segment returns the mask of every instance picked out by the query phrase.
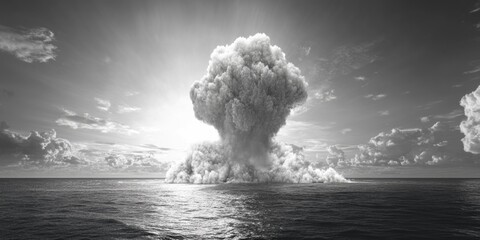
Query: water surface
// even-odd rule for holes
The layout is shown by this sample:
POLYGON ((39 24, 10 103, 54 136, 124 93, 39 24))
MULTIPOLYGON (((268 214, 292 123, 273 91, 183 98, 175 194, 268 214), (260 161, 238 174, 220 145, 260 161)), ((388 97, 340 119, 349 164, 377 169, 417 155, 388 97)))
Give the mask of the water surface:
POLYGON ((83 239, 247 239, 290 239, 294 238, 327 239, 480 239, 480 180, 474 179, 363 179, 347 184, 233 184, 208 185, 166 184, 160 179, 0 179, 0 239, 60 239, 64 238, 83 239))

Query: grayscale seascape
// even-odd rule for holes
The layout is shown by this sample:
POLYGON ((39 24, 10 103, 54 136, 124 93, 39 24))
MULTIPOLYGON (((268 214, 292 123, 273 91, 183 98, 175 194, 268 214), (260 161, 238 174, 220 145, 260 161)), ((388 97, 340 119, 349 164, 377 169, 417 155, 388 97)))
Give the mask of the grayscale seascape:
POLYGON ((270 239, 435 239, 478 239, 480 235, 480 179, 358 179, 350 183, 316 184, 227 184, 211 185, 167 184, 159 179, 1 179, 0 184, 0 232, 3 239, 270 239))
POLYGON ((480 239, 480 0, 85 0, 0 0, 0 240, 207 239, 330 239, 334 240, 417 239, 446 240, 480 239))

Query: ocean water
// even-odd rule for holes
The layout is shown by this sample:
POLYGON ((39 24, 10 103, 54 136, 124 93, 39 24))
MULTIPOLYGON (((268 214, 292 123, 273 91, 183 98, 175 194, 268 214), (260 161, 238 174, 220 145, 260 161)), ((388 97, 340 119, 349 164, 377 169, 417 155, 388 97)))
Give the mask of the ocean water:
POLYGON ((480 180, 472 179, 359 179, 347 184, 232 184, 208 185, 165 184, 161 179, 0 179, 0 239, 480 239, 480 180))

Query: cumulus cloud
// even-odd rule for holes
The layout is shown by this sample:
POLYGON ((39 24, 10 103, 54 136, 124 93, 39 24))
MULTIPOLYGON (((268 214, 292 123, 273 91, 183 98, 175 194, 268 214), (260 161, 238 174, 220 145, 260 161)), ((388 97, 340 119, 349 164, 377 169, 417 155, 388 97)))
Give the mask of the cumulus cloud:
POLYGON ((476 154, 480 154, 480 85, 476 90, 471 93, 467 94, 461 99, 460 104, 464 109, 464 113, 467 117, 467 119, 461 122, 460 127, 461 132, 466 136, 462 140, 465 151, 476 154))
POLYGON ((299 69, 285 59, 285 55, 279 47, 271 44, 269 37, 264 34, 257 34, 248 38, 238 38, 231 45, 219 46, 213 51, 206 74, 201 80, 194 83, 190 92, 196 118, 215 127, 221 138, 221 142, 200 145, 196 146, 186 160, 172 166, 166 177, 166 182, 182 182, 205 183, 245 181, 315 182, 346 181, 333 170, 323 170, 315 168, 303 158, 302 154, 285 145, 273 142, 273 138, 282 126, 286 124, 286 119, 292 110, 307 100, 307 84, 299 69))
POLYGON ((346 165, 345 158, 345 152, 335 146, 328 146, 327 149, 328 155, 326 159, 326 163, 331 167, 342 166, 346 165))
POLYGON ((15 132, 9 130, 8 126, 4 121, 0 125, 0 165, 12 165, 31 166, 46 167, 60 165, 73 165, 84 164, 84 161, 74 156, 72 145, 67 139, 57 138, 55 130, 51 130, 46 132, 31 131, 28 136, 23 136, 15 132))
POLYGON ((97 108, 103 111, 108 111, 110 109, 111 105, 110 101, 105 99, 98 98, 94 98, 94 99, 98 105, 97 108))
POLYGON ((335 94, 335 90, 333 89, 328 90, 324 91, 323 89, 320 89, 314 92, 314 98, 323 102, 328 102, 337 99, 337 97, 335 94))
POLYGON ((87 129, 99 131, 103 133, 115 133, 127 135, 130 135, 138 133, 138 131, 126 125, 96 117, 89 115, 91 114, 85 113, 82 115, 75 113, 75 112, 64 109, 64 115, 55 122, 61 126, 67 126, 73 129, 87 129))
POLYGON ((118 108, 117 112, 121 114, 125 113, 129 113, 139 111, 142 109, 138 107, 134 107, 126 105, 119 105, 118 108))
POLYGON ((21 30, 16 30, 0 25, 0 50, 14 55, 21 60, 30 63, 37 61, 38 62, 47 62, 55 59, 56 55, 55 52, 56 46, 51 43, 54 41, 54 34, 46 28, 36 28, 21 30))
POLYGON ((97 142, 95 143, 77 143, 75 147, 79 150, 76 153, 77 156, 85 159, 89 159, 91 165, 96 165, 95 168, 98 171, 131 172, 164 172, 168 167, 168 161, 161 158, 172 149, 155 146, 154 144, 141 145, 132 145, 112 143, 97 142))
POLYGON ((438 122, 431 127, 424 129, 393 129, 389 132, 383 132, 370 139, 368 143, 363 145, 358 146, 360 153, 355 156, 350 162, 351 165, 435 165, 446 161, 451 158, 446 152, 444 148, 447 144, 444 134, 445 130, 445 126, 438 122))

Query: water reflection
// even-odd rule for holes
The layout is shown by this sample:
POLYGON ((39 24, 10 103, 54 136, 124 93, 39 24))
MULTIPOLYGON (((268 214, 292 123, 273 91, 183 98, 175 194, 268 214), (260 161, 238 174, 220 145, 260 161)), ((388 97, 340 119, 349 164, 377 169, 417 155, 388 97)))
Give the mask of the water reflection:
MULTIPOLYGON (((192 239, 205 238, 261 238, 264 226, 262 219, 265 215, 261 212, 254 195, 242 194, 234 194, 224 189, 218 189, 210 185, 172 184, 165 184, 152 181, 137 183, 136 189, 148 188, 150 191, 141 191, 148 194, 141 196, 135 196, 136 199, 143 199, 143 203, 138 206, 134 205, 128 212, 137 211, 144 212, 142 219, 129 219, 131 224, 140 225, 145 229, 158 236, 165 237, 192 238, 192 239), (151 204, 147 208, 145 203, 151 204)), ((138 216, 138 212, 134 215, 138 216)))
POLYGON ((46 239, 79 237, 97 239, 160 239, 164 238, 191 239, 294 238, 353 239, 390 239, 394 236, 400 236, 405 239, 417 239, 427 237, 434 239, 479 239, 480 233, 480 180, 374 180, 353 184, 229 184, 211 185, 165 184, 160 180, 36 180, 0 180, 0 212, 4 213, 0 218, 0 231, 2 238, 33 239, 37 236, 42 236, 46 239))

